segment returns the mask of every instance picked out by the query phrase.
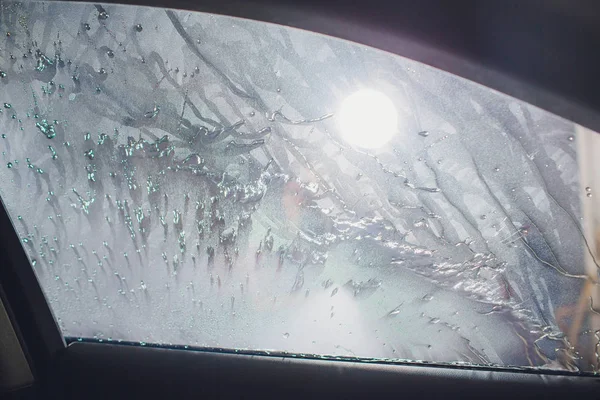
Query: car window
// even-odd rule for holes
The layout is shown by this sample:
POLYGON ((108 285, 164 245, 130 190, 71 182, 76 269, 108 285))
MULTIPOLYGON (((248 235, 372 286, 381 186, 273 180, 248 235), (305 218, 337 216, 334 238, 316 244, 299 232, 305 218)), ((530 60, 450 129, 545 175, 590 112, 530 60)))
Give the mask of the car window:
POLYGON ((0 194, 64 335, 75 338, 288 353, 365 359, 517 367, 590 372, 597 369, 598 324, 592 302, 598 296, 596 255, 594 149, 599 147, 596 134, 530 105, 439 70, 376 49, 306 31, 225 16, 148 7, 32 2, 0 3, 0 144, 2 155, 0 194))

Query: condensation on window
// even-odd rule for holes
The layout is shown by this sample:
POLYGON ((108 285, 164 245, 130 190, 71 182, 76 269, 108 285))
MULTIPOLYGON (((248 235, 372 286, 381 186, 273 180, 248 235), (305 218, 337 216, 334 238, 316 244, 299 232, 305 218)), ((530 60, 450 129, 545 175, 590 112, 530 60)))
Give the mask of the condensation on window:
POLYGON ((131 6, 25 2, 0 3, 0 194, 65 337, 347 357, 596 372, 599 331, 593 300, 598 297, 594 208, 594 148, 600 150, 596 134, 534 107, 465 80, 397 56, 346 41, 280 26, 210 14, 131 6))

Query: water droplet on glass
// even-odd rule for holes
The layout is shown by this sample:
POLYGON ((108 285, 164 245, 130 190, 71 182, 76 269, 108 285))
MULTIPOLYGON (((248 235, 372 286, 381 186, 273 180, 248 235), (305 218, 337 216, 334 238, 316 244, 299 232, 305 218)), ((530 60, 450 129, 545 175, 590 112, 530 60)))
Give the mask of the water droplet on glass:
POLYGON ((400 314, 402 307, 403 304, 401 304, 395 308, 389 312, 388 312, 387 316, 390 317, 394 317, 399 314, 400 314))
POLYGON ((290 334, 286 332, 286 333, 283 334, 284 339, 288 339, 290 335, 290 334))
POLYGON ((149 111, 145 113, 145 117, 148 118, 153 118, 157 116, 159 114, 160 108, 158 105, 155 105, 152 111, 149 111))
POLYGON ((4 103, 4 108, 9 109, 13 106, 9 103, 4 103))
POLYGON ((333 285, 333 281, 330 279, 328 279, 322 283, 322 286, 326 289, 327 289, 333 285))
POLYGON ((108 50, 107 52, 107 56, 110 58, 113 58, 114 56, 114 52, 112 50, 108 50))
POLYGON ((141 32, 143 30, 143 26, 140 24, 136 24, 134 28, 136 32, 141 32))
POLYGON ((50 145, 48 147, 51 152, 52 156, 52 159, 55 160, 59 157, 58 156, 54 148, 50 145))
POLYGON ((44 119, 40 122, 36 123, 36 127, 49 139, 53 139, 56 135, 55 131, 54 126, 49 123, 48 122, 48 121, 44 119))
POLYGON ((585 190, 587 192, 591 192, 592 191, 591 187, 586 187, 585 190))
POLYGON ((593 197, 592 196, 592 193, 588 193, 585 195, 589 198, 593 197))
POLYGON ((9 168, 9 169, 13 167, 13 164, 10 162, 7 163, 7 168, 9 168))
POLYGON ((101 11, 98 16, 98 19, 101 20, 107 20, 109 18, 109 14, 105 11, 101 11))
POLYGON ((574 141, 575 137, 571 135, 571 136, 568 137, 569 142, 570 141, 574 141))
POLYGON ((427 131, 422 131, 418 132, 419 135, 423 137, 427 137, 429 136, 429 132, 427 131))
POLYGON ((89 31, 91 28, 89 24, 90 23, 84 23, 83 26, 86 31, 89 31))

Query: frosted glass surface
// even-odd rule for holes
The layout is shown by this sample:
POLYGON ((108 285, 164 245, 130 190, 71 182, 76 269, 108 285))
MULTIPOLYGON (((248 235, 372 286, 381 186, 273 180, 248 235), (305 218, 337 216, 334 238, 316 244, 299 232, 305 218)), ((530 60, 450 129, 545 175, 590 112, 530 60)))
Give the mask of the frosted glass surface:
POLYGON ((579 185, 576 125, 481 86, 386 52, 301 30, 216 15, 144 7, 3 1, 0 5, 0 151, 0 193, 65 336, 153 343, 279 351, 306 354, 591 371, 598 365, 593 350, 597 335, 591 325, 585 259, 589 252, 583 240, 581 204, 593 197, 579 185))

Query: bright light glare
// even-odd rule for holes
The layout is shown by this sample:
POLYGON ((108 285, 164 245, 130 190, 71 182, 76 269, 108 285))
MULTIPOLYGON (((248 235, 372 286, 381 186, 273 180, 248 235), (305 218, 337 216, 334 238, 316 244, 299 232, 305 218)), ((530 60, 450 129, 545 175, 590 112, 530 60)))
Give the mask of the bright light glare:
POLYGON ((338 115, 338 121, 343 138, 349 143, 359 147, 372 149, 381 147, 391 140, 394 135, 397 131, 397 112, 392 102, 387 96, 380 92, 368 89, 364 89, 356 92, 349 96, 342 102, 340 111, 338 115))

